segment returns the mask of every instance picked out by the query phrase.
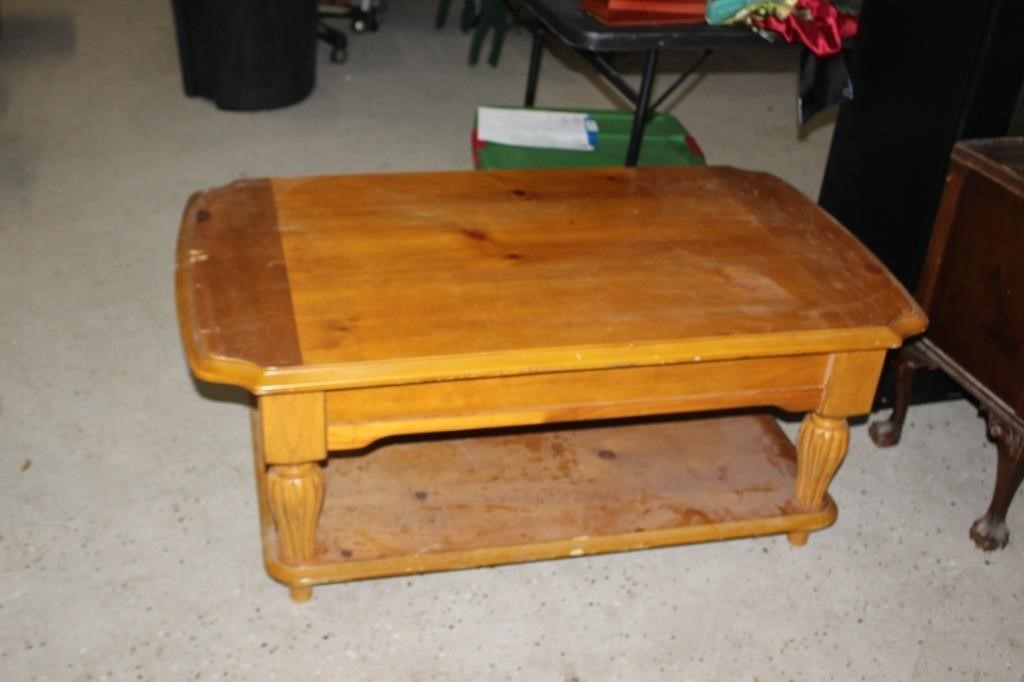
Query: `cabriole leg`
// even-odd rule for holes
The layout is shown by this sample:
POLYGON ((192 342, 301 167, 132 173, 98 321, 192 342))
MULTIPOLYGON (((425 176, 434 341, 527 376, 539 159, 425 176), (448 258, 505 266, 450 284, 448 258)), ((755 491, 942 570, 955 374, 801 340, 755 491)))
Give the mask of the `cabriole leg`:
POLYGON ((1011 502, 1024 477, 1024 432, 1017 428, 990 414, 989 419, 989 433, 996 442, 998 449, 997 473, 992 500, 986 514, 975 521, 970 530, 970 536, 979 548, 989 551, 1005 547, 1009 539, 1009 531, 1004 520, 1011 502))
POLYGON ((917 370, 930 364, 917 350, 915 344, 910 344, 900 350, 893 361, 893 406, 891 415, 887 420, 873 422, 869 427, 869 435, 877 447, 890 447, 896 445, 900 440, 911 396, 913 376, 917 370))

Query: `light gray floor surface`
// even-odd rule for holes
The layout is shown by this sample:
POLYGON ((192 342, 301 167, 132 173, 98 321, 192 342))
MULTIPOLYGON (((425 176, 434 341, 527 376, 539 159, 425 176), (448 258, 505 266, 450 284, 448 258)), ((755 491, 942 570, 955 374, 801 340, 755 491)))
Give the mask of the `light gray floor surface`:
MULTIPOLYGON (((309 604, 294 604, 262 568, 245 407, 199 394, 190 379, 180 349, 172 297, 173 252, 180 213, 190 192, 245 176, 467 168, 474 106, 520 102, 530 46, 525 32, 511 32, 499 66, 466 66, 468 39, 455 29, 432 29, 433 2, 392 1, 380 33, 353 38, 349 64, 330 66, 322 47, 317 89, 305 103, 281 111, 250 114, 225 113, 182 95, 169 3, 161 0, 3 0, 4 35, 0 43, 0 558, 0 680, 186 679, 295 680, 1024 680, 1024 502, 1011 511, 1011 545, 991 555, 975 550, 966 530, 989 502, 996 454, 974 409, 966 401, 914 408, 902 446, 884 452, 870 445, 864 425, 854 426, 850 453, 832 488, 841 510, 839 522, 798 550, 779 537, 320 587, 309 604)), ((795 124, 795 61, 790 53, 750 52, 717 55, 672 111, 692 129, 712 162, 773 171, 813 197, 817 192, 832 129, 827 121, 801 136, 795 124)), ((563 51, 546 57, 538 100, 542 106, 618 106, 580 61, 563 51)))

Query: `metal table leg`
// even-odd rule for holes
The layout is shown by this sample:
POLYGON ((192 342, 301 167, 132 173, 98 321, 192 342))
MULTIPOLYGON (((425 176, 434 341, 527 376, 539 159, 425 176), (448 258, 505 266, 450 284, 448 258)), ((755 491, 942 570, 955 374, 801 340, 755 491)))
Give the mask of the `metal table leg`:
POLYGON ((625 164, 628 168, 636 166, 641 146, 649 108, 652 88, 656 73, 658 56, 658 49, 648 51, 644 67, 643 78, 636 106, 625 164))
POLYGON ((704 63, 713 52, 711 49, 705 49, 677 78, 661 95, 650 107, 650 115, 653 115, 660 106, 704 63))
POLYGON ((525 98, 525 107, 530 108, 534 106, 538 78, 543 48, 545 33, 543 26, 537 25, 534 30, 526 93, 525 98))
POLYGON ((606 59, 596 53, 579 50, 577 52, 587 59, 616 90, 635 108, 637 104, 639 95, 625 80, 606 59))

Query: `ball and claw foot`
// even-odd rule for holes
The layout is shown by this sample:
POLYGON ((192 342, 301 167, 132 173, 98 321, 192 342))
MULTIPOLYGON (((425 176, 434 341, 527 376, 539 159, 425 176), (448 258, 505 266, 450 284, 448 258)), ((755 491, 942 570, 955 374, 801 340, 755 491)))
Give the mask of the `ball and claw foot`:
POLYGON ((970 535, 976 546, 985 551, 991 551, 1004 548, 1007 544, 1009 539, 1009 531, 1005 521, 999 520, 994 521, 986 514, 973 523, 970 530, 970 535))
POLYGON ((875 445, 882 448, 895 446, 899 441, 901 436, 902 427, 891 420, 877 421, 870 424, 868 429, 870 438, 875 445))
POLYGON ((290 598, 297 603, 303 603, 309 601, 312 596, 313 590, 312 586, 294 585, 289 587, 290 598))
POLYGON ((1010 534, 1005 520, 1008 509, 1018 488, 1024 478, 1024 430, 997 414, 990 412, 988 416, 990 437, 996 442, 998 454, 996 479, 991 503, 986 513, 974 522, 970 531, 971 538, 980 549, 987 551, 1001 549, 1007 545, 1010 534))

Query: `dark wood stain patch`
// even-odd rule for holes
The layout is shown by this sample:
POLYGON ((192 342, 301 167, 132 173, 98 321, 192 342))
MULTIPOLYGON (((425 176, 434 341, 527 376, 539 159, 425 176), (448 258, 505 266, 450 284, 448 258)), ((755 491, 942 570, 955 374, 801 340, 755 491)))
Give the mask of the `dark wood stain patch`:
POLYGON ((246 360, 262 366, 293 366, 302 364, 302 357, 295 325, 285 259, 281 243, 271 185, 268 179, 238 182, 200 194, 192 225, 184 226, 193 236, 179 256, 179 267, 187 269, 196 335, 208 354, 246 360))
POLYGON ((491 241, 491 239, 487 233, 481 230, 474 228, 462 228, 460 231, 463 235, 475 241, 491 241))

